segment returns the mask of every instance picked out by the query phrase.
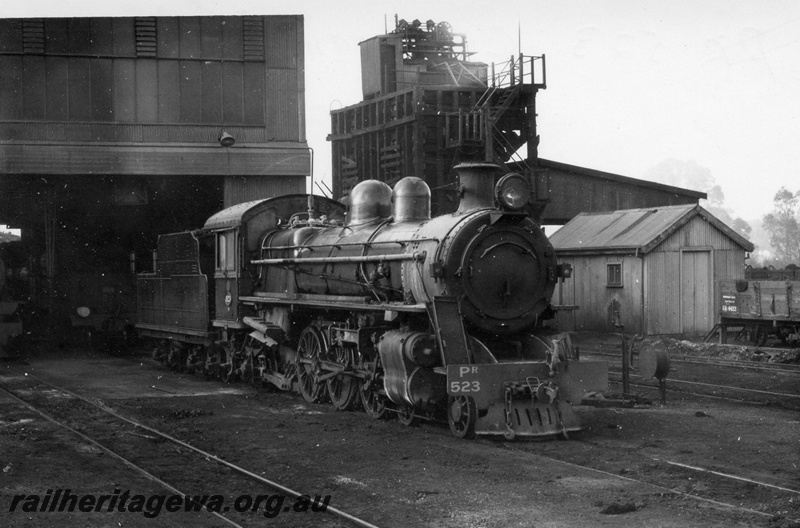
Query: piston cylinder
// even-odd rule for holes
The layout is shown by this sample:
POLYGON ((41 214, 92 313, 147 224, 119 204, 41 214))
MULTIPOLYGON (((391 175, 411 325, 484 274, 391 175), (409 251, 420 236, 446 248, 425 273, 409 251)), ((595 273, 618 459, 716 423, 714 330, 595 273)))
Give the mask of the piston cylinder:
POLYGON ((433 347, 433 338, 429 334, 401 331, 389 331, 382 336, 378 348, 384 370, 384 388, 389 399, 399 405, 406 405, 418 408, 432 408, 446 399, 446 394, 443 377, 427 366, 421 366, 420 362, 430 366, 438 362, 438 355, 433 347))
POLYGON ((403 347, 405 357, 414 364, 425 367, 431 367, 439 363, 439 354, 436 345, 435 339, 433 335, 421 333, 413 333, 400 345, 403 347))

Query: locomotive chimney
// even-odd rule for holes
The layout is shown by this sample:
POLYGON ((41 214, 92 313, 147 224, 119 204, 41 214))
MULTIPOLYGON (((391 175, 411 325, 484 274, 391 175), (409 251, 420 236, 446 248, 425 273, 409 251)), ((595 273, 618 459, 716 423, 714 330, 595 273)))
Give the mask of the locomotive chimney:
POLYGON ((491 163, 475 162, 458 164, 454 169, 458 172, 459 182, 458 192, 461 199, 457 214, 480 208, 494 208, 494 174, 500 170, 499 166, 491 163))

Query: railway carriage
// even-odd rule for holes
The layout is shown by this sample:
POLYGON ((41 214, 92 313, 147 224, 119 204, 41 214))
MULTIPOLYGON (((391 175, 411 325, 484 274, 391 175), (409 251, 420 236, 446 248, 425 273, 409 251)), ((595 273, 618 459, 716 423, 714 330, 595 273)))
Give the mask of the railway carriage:
POLYGON ((160 237, 155 273, 139 276, 139 329, 161 343, 155 354, 169 364, 234 379, 258 382, 284 390, 297 390, 307 402, 329 401, 340 411, 361 406, 374 419, 394 415, 408 425, 420 419, 446 419, 454 435, 552 436, 581 429, 571 405, 579 404, 586 393, 607 390, 607 363, 579 359, 566 334, 548 334, 541 323, 553 313, 550 301, 557 281, 569 277, 569 269, 558 264, 552 247, 541 229, 525 211, 531 192, 528 180, 519 174, 507 174, 495 181, 499 167, 482 162, 457 165, 460 205, 455 213, 430 218, 430 190, 422 179, 407 176, 393 188, 376 180, 363 181, 352 190, 348 207, 334 200, 308 195, 284 196, 236 205, 212 216, 200 230, 160 237))

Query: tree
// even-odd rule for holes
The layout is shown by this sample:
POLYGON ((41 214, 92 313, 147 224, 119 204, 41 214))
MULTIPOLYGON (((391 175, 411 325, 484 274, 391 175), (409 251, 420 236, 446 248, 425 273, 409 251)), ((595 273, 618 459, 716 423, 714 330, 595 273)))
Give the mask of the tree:
POLYGON ((794 194, 783 186, 776 194, 774 198, 774 211, 763 217, 763 226, 768 233, 770 242, 778 263, 783 265, 800 262, 800 222, 798 222, 798 203, 800 203, 800 191, 794 194))
POLYGON ((742 219, 738 217, 733 220, 732 225, 733 229, 743 236, 747 238, 751 234, 752 228, 749 223, 742 219))
POLYGON ((709 201, 721 202, 724 198, 721 189, 717 186, 710 169, 701 166, 693 160, 681 160, 670 158, 649 169, 645 174, 645 179, 675 186, 706 192, 709 196, 709 201))

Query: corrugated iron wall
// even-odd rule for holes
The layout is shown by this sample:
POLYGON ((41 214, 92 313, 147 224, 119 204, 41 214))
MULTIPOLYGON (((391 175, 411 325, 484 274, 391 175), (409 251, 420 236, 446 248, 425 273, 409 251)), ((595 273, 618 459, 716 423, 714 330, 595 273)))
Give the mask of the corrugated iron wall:
POLYGON ((266 113, 267 140, 286 140, 305 141, 305 98, 304 71, 304 28, 301 16, 272 16, 264 18, 264 32, 267 43, 265 62, 267 83, 266 113))
POLYGON ((0 96, 0 120, 189 124, 257 125, 267 128, 267 140, 304 141, 303 21, 301 16, 278 16, 274 17, 180 17, 40 19, 0 19, 0 96), (38 46, 28 45, 40 41, 38 46))
POLYGON ((268 141, 285 139, 300 140, 300 131, 298 124, 303 118, 302 112, 305 112, 297 99, 298 83, 297 72, 292 70, 268 68, 266 72, 267 82, 270 92, 266 108, 266 134, 268 141))
MULTIPOLYGON (((371 98, 381 94, 383 87, 383 81, 385 77, 385 73, 380 71, 382 62, 390 66, 392 70, 396 70, 397 66, 392 62, 397 62, 400 58, 396 58, 394 45, 389 43, 382 45, 380 39, 370 39, 360 44, 361 66, 362 70, 361 73, 362 93, 365 98, 371 98), (370 74, 373 72, 381 72, 381 74, 370 74), (384 47, 387 49, 384 53, 384 47)), ((390 38, 387 40, 396 40, 390 38)))
POLYGON ((587 256, 561 257, 560 262, 572 263, 573 269, 572 278, 564 283, 562 303, 568 305, 573 304, 579 307, 573 312, 560 312, 557 321, 561 328, 582 331, 619 332, 613 325, 614 321, 623 324, 626 333, 641 333, 642 259, 631 255, 598 255, 587 256), (622 264, 622 287, 607 287, 607 264, 622 264))
POLYGON ((606 180, 599 177, 589 177, 585 174, 579 174, 556 168, 548 167, 548 172, 551 180, 549 202, 545 214, 547 223, 564 224, 582 212, 604 212, 628 209, 659 207, 670 205, 697 204, 697 198, 641 185, 641 181, 631 179, 627 182, 606 180))

